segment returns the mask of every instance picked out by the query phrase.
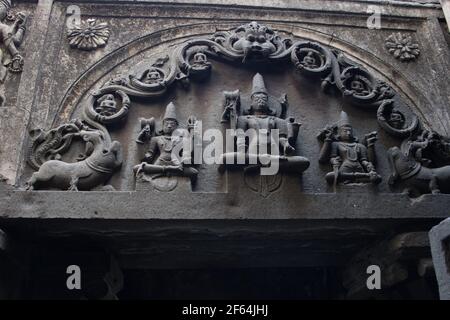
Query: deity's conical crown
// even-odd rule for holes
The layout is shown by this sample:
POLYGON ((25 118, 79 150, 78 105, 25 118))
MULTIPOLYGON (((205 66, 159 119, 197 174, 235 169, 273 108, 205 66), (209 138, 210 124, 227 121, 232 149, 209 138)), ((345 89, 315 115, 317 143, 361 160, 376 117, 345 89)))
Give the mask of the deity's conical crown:
POLYGON ((163 120, 167 120, 169 119, 174 120, 178 122, 176 114, 176 108, 172 101, 167 106, 165 112, 163 119, 163 120))
POLYGON ((253 81, 252 92, 252 96, 257 93, 263 93, 268 94, 267 89, 266 89, 263 77, 258 73, 254 76, 253 81))
POLYGON ((339 128, 344 127, 351 127, 351 126, 347 113, 341 110, 340 119, 337 124, 339 128))

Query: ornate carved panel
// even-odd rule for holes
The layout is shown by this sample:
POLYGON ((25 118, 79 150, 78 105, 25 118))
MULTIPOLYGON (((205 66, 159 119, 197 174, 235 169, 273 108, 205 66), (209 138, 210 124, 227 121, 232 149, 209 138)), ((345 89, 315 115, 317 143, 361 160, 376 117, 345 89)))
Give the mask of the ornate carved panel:
MULTIPOLYGON (((372 182, 374 190, 391 193, 394 182, 412 177, 419 169, 404 175, 394 149, 388 152, 389 146, 401 144, 401 139, 420 139, 422 149, 439 149, 435 163, 420 161, 416 164, 431 172, 428 179, 433 186, 418 193, 447 191, 448 138, 434 135, 427 137, 426 130, 412 110, 389 84, 379 79, 366 67, 350 59, 340 50, 306 39, 300 39, 257 22, 250 22, 234 28, 220 30, 210 35, 191 37, 160 45, 162 49, 144 48, 145 55, 131 56, 125 59, 125 65, 133 66, 128 69, 120 65, 99 79, 92 89, 86 91, 73 116, 79 119, 47 131, 33 130, 34 140, 29 157, 31 166, 40 170, 28 183, 28 189, 40 184, 42 188, 76 189, 84 174, 100 176, 85 184, 85 189, 101 187, 122 164, 119 147, 123 145, 126 154, 120 176, 116 175, 110 182, 119 190, 133 190, 135 175, 139 180, 151 182, 158 191, 172 191, 176 186, 176 176, 189 176, 195 192, 227 192, 229 181, 202 162, 195 169, 190 162, 188 168, 168 155, 176 146, 174 134, 170 134, 180 124, 173 114, 176 105, 186 118, 193 115, 203 122, 203 130, 220 128, 219 121, 228 122, 231 129, 253 129, 257 132, 279 130, 281 134, 279 144, 268 159, 280 161, 279 177, 268 179, 249 176, 266 166, 261 164, 249 165, 254 155, 248 150, 242 153, 246 163, 241 177, 236 173, 230 174, 231 181, 237 179, 264 197, 275 191, 284 193, 281 172, 289 180, 301 178, 304 170, 302 184, 289 191, 288 195, 305 190, 328 192, 355 188, 372 182), (74 137, 81 137, 86 142, 86 150, 75 165, 86 163, 86 169, 70 169, 61 158, 61 153, 68 150, 74 137), (279 99, 269 95, 265 82, 276 79, 279 99), (299 116, 310 125, 299 132, 300 124, 294 119, 299 116), (296 117, 286 117, 288 96, 292 102, 289 109, 296 117), (104 161, 96 157, 96 146, 103 151, 104 161), (311 159, 315 159, 322 165, 309 168, 311 159), (312 102, 310 92, 314 93, 321 101, 312 102), (94 141, 88 137, 96 134, 104 138, 94 141), (252 81, 241 81, 246 78, 253 81, 252 90, 245 90, 252 81), (247 94, 241 98, 240 91, 230 91, 238 88, 247 94), (162 116, 163 105, 167 105, 166 116, 162 116), (367 134, 359 142, 356 134, 367 134), (380 140, 377 132, 380 128, 384 132, 380 140), (156 118, 163 120, 155 129, 156 118), (290 94, 280 91, 281 87, 287 88, 290 94), (329 163, 334 170, 326 173, 329 163), (133 147, 134 139, 142 145, 133 147), (221 112, 220 118, 209 116, 221 112), (319 142, 311 143, 316 134, 319 142), (352 126, 356 121, 363 126, 352 126), (163 50, 166 54, 154 54, 163 50), (149 173, 153 178, 145 178, 149 173)), ((227 165, 240 156, 239 152, 222 154, 218 167, 220 174, 236 167, 227 165)), ((251 148, 252 143, 238 138, 235 147, 251 148)), ((418 158, 417 154, 403 148, 402 153, 406 158, 418 158)), ((70 97, 66 96, 60 108, 66 115, 70 97)), ((195 126, 192 116, 183 127, 190 130, 195 126)), ((183 150, 184 158, 188 152, 194 154, 194 149, 183 150)), ((142 45, 139 41, 128 46, 142 45)))

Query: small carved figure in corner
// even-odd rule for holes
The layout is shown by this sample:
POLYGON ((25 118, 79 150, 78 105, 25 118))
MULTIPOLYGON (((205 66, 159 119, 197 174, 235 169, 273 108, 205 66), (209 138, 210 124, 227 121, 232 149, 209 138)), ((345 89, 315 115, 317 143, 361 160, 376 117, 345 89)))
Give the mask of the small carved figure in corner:
POLYGON ((3 82, 6 76, 7 71, 6 66, 10 72, 21 72, 23 65, 23 58, 20 54, 17 48, 19 47, 22 42, 26 28, 27 17, 24 13, 20 12, 12 16, 8 12, 11 7, 11 0, 0 0, 0 26, 1 40, 3 44, 10 56, 10 57, 5 56, 3 51, 0 49, 0 82, 3 82), (5 24, 5 20, 15 20, 11 25, 5 24))
POLYGON ((365 136, 365 144, 359 143, 357 138, 353 137, 353 129, 346 113, 342 110, 339 122, 332 126, 328 126, 318 135, 318 139, 324 141, 320 154, 319 161, 321 164, 329 163, 333 166, 333 171, 328 173, 326 177, 327 182, 335 187, 339 183, 370 183, 377 184, 381 182, 381 177, 375 170, 375 161, 376 159, 374 145, 377 140, 377 131, 370 133, 365 136))
MULTIPOLYGON (((186 137, 176 130, 179 125, 176 115, 176 109, 174 104, 170 103, 166 108, 165 114, 162 123, 162 128, 161 132, 155 134, 155 122, 154 118, 148 119, 141 119, 141 129, 136 142, 142 144, 149 140, 149 148, 145 155, 142 163, 133 167, 137 178, 143 173, 152 175, 152 179, 164 176, 183 176, 190 177, 194 182, 198 174, 198 170, 189 165, 191 157, 189 150, 184 150, 183 142, 186 137)), ((191 117, 188 121, 188 130, 194 129, 196 122, 195 118, 191 117)))

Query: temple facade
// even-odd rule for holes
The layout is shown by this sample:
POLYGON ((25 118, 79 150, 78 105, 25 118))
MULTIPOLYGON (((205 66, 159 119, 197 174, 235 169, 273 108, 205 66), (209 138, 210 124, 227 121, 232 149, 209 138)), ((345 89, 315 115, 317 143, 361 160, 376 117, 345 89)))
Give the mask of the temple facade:
POLYGON ((136 1, 0 0, 0 299, 450 299, 450 208, 450 19, 450 0, 339 1, 325 0, 237 1, 208 0, 136 1))

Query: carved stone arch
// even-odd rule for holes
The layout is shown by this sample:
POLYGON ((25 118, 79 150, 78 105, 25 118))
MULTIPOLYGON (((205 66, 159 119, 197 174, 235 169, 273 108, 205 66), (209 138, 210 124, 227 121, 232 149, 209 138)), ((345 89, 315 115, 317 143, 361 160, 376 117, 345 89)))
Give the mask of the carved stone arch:
MULTIPOLYGON (((121 177, 112 176, 113 184, 121 189, 132 190, 133 181, 128 178, 134 170, 139 173, 139 168, 133 167, 143 153, 141 148, 130 143, 133 139, 139 143, 161 131, 156 118, 163 118, 161 103, 164 99, 168 107, 175 109, 175 105, 190 106, 177 109, 188 121, 180 126, 193 129, 190 111, 204 116, 210 128, 217 128, 219 121, 210 117, 218 112, 217 99, 231 99, 233 106, 222 112, 221 122, 228 122, 236 128, 234 121, 242 110, 242 116, 251 115, 250 100, 253 95, 242 96, 244 108, 239 111, 241 100, 239 91, 226 91, 224 97, 220 95, 230 81, 239 82, 253 74, 264 88, 261 72, 272 73, 271 82, 278 77, 278 83, 272 83, 281 96, 280 100, 272 96, 269 100, 271 115, 282 118, 290 135, 288 147, 296 153, 296 146, 304 145, 311 155, 317 147, 317 138, 322 142, 340 138, 338 134, 339 122, 324 128, 324 121, 336 121, 336 112, 355 110, 355 119, 361 127, 355 131, 372 130, 362 138, 359 148, 370 147, 368 155, 370 164, 361 175, 378 184, 387 173, 390 165, 387 157, 376 157, 374 145, 380 126, 386 134, 378 150, 385 154, 389 147, 400 144, 400 139, 417 137, 421 128, 427 129, 433 120, 430 104, 408 79, 397 70, 362 48, 319 31, 284 23, 261 24, 252 22, 237 26, 235 21, 215 25, 203 23, 165 29, 136 39, 110 53, 93 65, 73 83, 62 99, 53 122, 56 147, 52 152, 41 151, 51 145, 41 142, 52 138, 44 132, 37 132, 31 150, 36 156, 33 163, 36 168, 47 159, 60 158, 59 150, 64 151, 74 133, 66 131, 96 130, 107 146, 117 142, 112 150, 119 155, 118 146, 125 145, 124 152, 127 156, 121 177), (298 135, 300 124, 295 118, 304 117, 301 107, 312 95, 303 95, 299 86, 327 90, 331 87, 336 94, 314 92, 315 100, 305 103, 315 107, 303 111, 312 112, 307 137, 298 135), (294 96, 293 100, 299 107, 291 109, 293 116, 285 120, 288 101, 285 93, 294 96), (167 90, 177 84, 187 87, 191 80, 198 83, 189 90, 167 90), (210 99, 197 95, 203 85, 209 86, 210 99), (215 77, 223 80, 202 82, 216 69, 215 77), (231 117, 226 113, 232 109, 238 112, 231 117), (160 106, 156 109, 148 108, 149 103, 160 106), (380 175, 373 170, 376 161, 380 175), (124 129, 124 121, 133 125, 124 129), (290 83, 289 89, 282 85, 290 83), (79 122, 71 118, 82 118, 79 122), (295 74, 304 76, 296 79, 295 74), (138 139, 130 137, 138 134, 138 139), (208 58, 216 61, 211 63, 208 58)), ((305 179, 311 178, 309 184, 318 190, 325 190, 325 185, 316 186, 316 177, 325 173, 323 167, 315 167, 316 173, 306 172, 305 179)), ((308 159, 299 156, 286 163, 286 167, 297 164, 302 173, 310 165, 308 159)), ((321 151, 319 156, 313 155, 320 164, 325 164, 326 154, 321 151)), ((329 185, 338 174, 328 172, 326 180, 329 185)), ((445 131, 446 125, 438 116, 441 125, 432 129, 445 131)), ((379 188, 387 192, 387 184, 379 188)), ((300 146, 298 154, 303 154, 300 146)), ((112 165, 119 164, 116 159, 112 165)), ((352 137, 357 143, 358 137, 352 137)), ((334 188, 338 182, 334 179, 334 188)))
MULTIPOLYGON (((236 26, 236 21, 212 26, 205 23, 181 26, 159 31, 134 40, 107 55, 92 66, 75 81, 67 91, 59 105, 57 114, 53 121, 53 126, 67 122, 85 95, 97 81, 128 60, 141 53, 165 43, 179 43, 185 40, 198 38, 209 37, 217 30, 231 29, 236 26)), ((434 118, 432 106, 416 87, 401 72, 372 54, 354 44, 349 43, 333 36, 316 30, 290 24, 270 22, 270 26, 277 31, 297 39, 315 42, 331 49, 336 49, 340 51, 354 62, 361 65, 375 75, 375 77, 388 83, 420 118, 425 127, 430 127, 429 123, 434 123, 433 129, 447 133, 448 129, 441 116, 434 118)))

